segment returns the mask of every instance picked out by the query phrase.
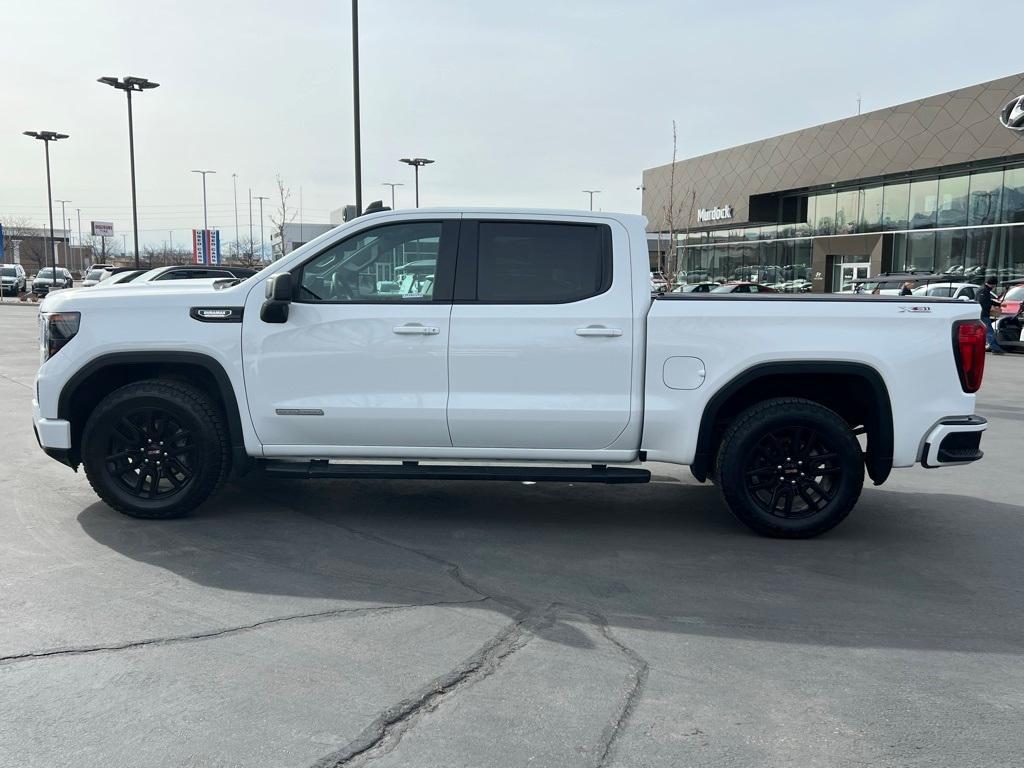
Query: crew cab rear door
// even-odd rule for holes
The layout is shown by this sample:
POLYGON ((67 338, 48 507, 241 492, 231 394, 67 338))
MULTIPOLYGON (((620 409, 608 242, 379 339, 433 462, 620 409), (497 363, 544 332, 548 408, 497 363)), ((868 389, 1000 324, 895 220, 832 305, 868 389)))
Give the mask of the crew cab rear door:
POLYGON ((478 448, 598 450, 609 446, 623 432, 630 418, 633 342, 631 275, 626 267, 613 275, 613 247, 628 252, 625 229, 618 224, 584 218, 572 222, 540 216, 527 220, 512 215, 483 219, 464 219, 461 232, 449 347, 449 381, 448 424, 454 447, 478 448))
POLYGON ((295 290, 286 323, 267 323, 260 318, 263 291, 251 291, 243 319, 243 354, 247 399, 256 433, 268 453, 290 454, 346 455, 343 449, 363 446, 450 447, 446 416, 448 389, 447 347, 459 214, 444 214, 422 219, 402 217, 366 228, 330 245, 290 269, 295 290), (416 263, 415 274, 398 279, 405 265, 416 263), (437 265, 432 271, 426 267, 431 260, 437 265))

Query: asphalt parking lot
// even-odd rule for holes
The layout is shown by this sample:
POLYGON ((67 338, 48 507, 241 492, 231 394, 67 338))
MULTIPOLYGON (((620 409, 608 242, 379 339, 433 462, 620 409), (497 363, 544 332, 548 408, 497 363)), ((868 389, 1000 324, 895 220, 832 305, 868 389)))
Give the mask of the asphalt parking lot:
POLYGON ((130 520, 99 503, 85 480, 37 450, 30 423, 32 381, 38 361, 34 307, 0 305, 0 525, 0 764, 7 766, 559 766, 1020 766, 1024 752, 1024 479, 1022 475, 1024 354, 990 359, 978 411, 990 420, 983 462, 967 468, 899 470, 883 488, 868 488, 850 519, 817 541, 761 540, 731 518, 715 488, 694 483, 686 471, 658 465, 652 485, 619 487, 428 482, 255 480, 233 485, 188 519, 168 522, 130 520))

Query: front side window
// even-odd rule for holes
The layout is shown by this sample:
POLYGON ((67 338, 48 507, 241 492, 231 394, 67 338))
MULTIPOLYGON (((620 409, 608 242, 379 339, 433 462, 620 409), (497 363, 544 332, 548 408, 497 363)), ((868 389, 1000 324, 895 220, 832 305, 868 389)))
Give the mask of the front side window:
POLYGON ((342 303, 432 301, 434 292, 434 281, 441 237, 442 223, 418 221, 380 226, 359 233, 333 246, 304 264, 299 275, 296 301, 311 303, 323 302, 342 303))
POLYGON ((602 293, 611 285, 611 260, 610 233, 606 226, 550 223, 513 222, 481 222, 478 227, 477 300, 486 302, 537 303, 563 303, 581 300, 602 293))

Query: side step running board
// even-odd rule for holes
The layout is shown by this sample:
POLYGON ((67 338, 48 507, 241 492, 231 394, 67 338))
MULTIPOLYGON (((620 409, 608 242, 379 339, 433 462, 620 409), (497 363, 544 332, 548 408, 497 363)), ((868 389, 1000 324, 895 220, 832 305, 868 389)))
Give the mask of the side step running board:
POLYGON ((421 465, 415 462, 404 462, 400 464, 367 464, 331 463, 321 460, 306 462, 266 460, 261 462, 263 472, 270 476, 303 479, 409 479, 432 480, 487 480, 553 482, 600 483, 613 484, 650 482, 650 470, 594 465, 590 468, 568 467, 421 465))

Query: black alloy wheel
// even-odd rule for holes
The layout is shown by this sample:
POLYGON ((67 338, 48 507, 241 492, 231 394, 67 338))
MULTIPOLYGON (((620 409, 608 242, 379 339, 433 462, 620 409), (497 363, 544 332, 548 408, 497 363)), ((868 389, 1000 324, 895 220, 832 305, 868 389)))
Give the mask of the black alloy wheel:
POLYGON ((715 476, 730 509, 742 522, 761 535, 783 538, 806 538, 818 535, 836 526, 849 514, 860 495, 864 479, 864 465, 861 447, 850 426, 835 412, 817 402, 794 397, 770 399, 753 405, 734 417, 722 437, 715 463, 715 476))
POLYGON ((837 452, 828 443, 828 438, 813 428, 793 426, 767 432, 749 451, 746 461, 746 490, 751 501, 773 516, 790 519, 804 518, 812 515, 824 508, 834 499, 839 489, 842 470, 837 452))
POLYGON ((81 454, 86 474, 95 491, 110 507, 134 517, 163 519, 182 516, 206 500, 225 479, 230 463, 228 434, 222 409, 207 393, 189 384, 174 380, 146 380, 125 385, 106 396, 93 410, 82 431, 81 454))
POLYGON ((107 453, 105 457, 106 471, 125 493, 138 498, 151 499, 164 499, 184 491, 194 479, 198 451, 191 431, 171 412, 158 408, 141 408, 125 414, 107 427, 107 453))

